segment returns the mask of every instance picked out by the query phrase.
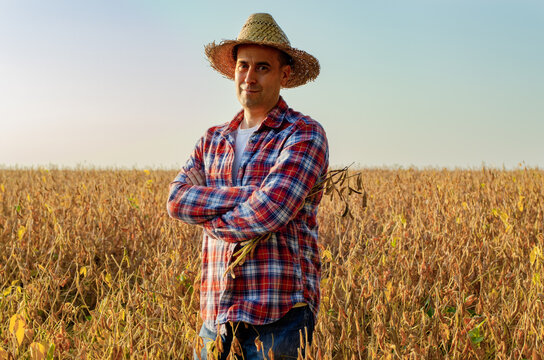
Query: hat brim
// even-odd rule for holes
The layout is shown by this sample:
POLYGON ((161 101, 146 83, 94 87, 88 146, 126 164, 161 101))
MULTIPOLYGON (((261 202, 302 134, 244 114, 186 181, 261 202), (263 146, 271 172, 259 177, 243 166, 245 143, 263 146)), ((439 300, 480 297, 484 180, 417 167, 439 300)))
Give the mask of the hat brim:
POLYGON ((293 60, 292 69, 291 74, 285 88, 294 88, 305 84, 316 79, 320 71, 320 66, 318 60, 313 56, 304 51, 294 48, 275 43, 261 42, 257 42, 246 40, 225 40, 218 44, 213 42, 205 46, 205 53, 212 67, 217 71, 229 79, 234 80, 234 73, 236 63, 233 56, 233 50, 235 46, 245 44, 267 46, 275 48, 284 52, 290 56, 293 60))

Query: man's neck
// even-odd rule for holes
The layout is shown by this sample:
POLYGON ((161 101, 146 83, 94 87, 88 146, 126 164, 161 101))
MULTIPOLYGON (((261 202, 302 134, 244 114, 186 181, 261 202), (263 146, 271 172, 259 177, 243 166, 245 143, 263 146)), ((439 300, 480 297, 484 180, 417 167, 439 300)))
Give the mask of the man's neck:
POLYGON ((244 107, 244 118, 240 126, 241 129, 246 129, 254 127, 262 123, 267 116, 270 111, 277 105, 277 101, 269 108, 262 108, 264 107, 254 108, 244 107))
POLYGON ((251 112, 246 109, 244 111, 244 117, 240 125, 241 130, 242 129, 248 129, 256 126, 263 122, 266 117, 268 113, 260 112, 259 113, 251 112))

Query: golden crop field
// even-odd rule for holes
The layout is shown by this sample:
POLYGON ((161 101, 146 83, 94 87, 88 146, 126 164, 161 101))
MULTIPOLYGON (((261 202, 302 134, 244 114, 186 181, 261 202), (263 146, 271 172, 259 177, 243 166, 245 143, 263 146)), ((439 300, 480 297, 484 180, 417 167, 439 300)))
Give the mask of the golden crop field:
MULTIPOLYGON (((544 344, 544 171, 536 169, 501 170, 485 168, 478 170, 361 169, 361 180, 367 196, 353 194, 348 198, 350 214, 345 214, 344 204, 335 197, 325 196, 320 209, 320 245, 323 262, 321 304, 314 342, 306 357, 317 359, 543 359, 544 344)), ((165 205, 169 184, 177 171, 155 170, 42 170, 0 169, 0 359, 21 359, 191 359, 200 326, 199 303, 200 229, 168 218, 165 205)))

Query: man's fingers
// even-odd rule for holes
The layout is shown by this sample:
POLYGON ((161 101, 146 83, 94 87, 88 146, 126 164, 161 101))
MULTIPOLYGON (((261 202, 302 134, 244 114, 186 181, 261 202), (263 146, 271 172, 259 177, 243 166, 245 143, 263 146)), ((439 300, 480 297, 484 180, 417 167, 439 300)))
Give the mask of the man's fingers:
POLYGON ((195 176, 199 182, 199 185, 205 185, 205 176, 203 172, 196 170, 195 171, 195 176))
POLYGON ((190 185, 197 185, 197 180, 193 174, 191 168, 186 174, 188 178, 189 181, 187 183, 190 185))
POLYGON ((193 185, 200 185, 200 182, 198 178, 196 170, 193 167, 192 170, 191 168, 187 174, 187 176, 189 177, 190 183, 188 184, 193 185))
POLYGON ((188 178, 189 178, 188 184, 191 185, 205 185, 205 176, 203 172, 198 170, 194 168, 192 168, 186 173, 188 178))

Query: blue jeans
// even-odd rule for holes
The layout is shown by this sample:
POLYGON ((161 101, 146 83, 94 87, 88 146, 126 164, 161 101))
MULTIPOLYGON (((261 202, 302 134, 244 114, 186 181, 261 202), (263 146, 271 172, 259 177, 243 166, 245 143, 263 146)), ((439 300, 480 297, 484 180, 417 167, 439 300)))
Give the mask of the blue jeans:
MULTIPOLYGON (((306 340, 306 331, 308 343, 311 344, 315 323, 314 315, 307 305, 302 307, 292 308, 286 315, 277 321, 266 325, 253 325, 240 322, 232 325, 227 324, 227 334, 221 336, 223 347, 223 353, 221 353, 219 359, 223 360, 227 358, 231 347, 234 331, 241 346, 243 354, 243 359, 263 359, 263 352, 268 357, 268 350, 272 349, 275 359, 296 359, 300 346, 300 336, 299 331, 302 331, 302 336, 304 343, 306 340), (263 350, 258 350, 255 341, 258 336, 261 342, 263 350)), ((215 341, 217 333, 213 332, 202 326, 199 335, 204 340, 204 346, 201 352, 201 360, 207 360, 206 344, 211 341, 215 341)), ((198 359, 197 355, 195 350, 194 359, 198 359)), ((304 351, 302 348, 301 352, 304 356, 304 351)), ((242 360, 242 355, 237 357, 242 360)))

